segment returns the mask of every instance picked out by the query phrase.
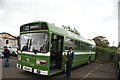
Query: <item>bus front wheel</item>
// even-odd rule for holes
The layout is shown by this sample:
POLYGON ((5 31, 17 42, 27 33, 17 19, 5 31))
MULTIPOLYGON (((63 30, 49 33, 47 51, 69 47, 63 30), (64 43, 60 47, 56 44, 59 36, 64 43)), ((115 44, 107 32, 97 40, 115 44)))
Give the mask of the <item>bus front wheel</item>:
POLYGON ((87 64, 90 64, 91 62, 91 57, 89 57, 88 60, 87 64))

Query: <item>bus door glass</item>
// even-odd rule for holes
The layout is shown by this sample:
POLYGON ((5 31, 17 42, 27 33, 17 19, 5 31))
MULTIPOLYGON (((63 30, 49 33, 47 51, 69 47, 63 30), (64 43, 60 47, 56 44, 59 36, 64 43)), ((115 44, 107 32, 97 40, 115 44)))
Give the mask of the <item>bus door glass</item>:
POLYGON ((51 47, 50 60, 50 69, 52 70, 56 70, 54 69, 59 70, 61 69, 62 59, 63 43, 63 37, 58 35, 52 34, 51 41, 51 47))

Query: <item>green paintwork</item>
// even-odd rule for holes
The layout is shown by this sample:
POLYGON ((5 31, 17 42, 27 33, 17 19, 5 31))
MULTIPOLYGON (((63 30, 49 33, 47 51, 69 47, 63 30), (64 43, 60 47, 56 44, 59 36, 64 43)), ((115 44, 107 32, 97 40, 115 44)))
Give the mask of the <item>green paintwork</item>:
POLYGON ((31 67, 36 69, 45 70, 49 70, 50 61, 49 63, 50 56, 43 56, 33 55, 21 53, 18 53, 19 56, 21 56, 21 60, 18 61, 18 63, 23 65, 26 66, 31 67), (47 61, 47 64, 44 65, 36 64, 36 59, 42 59, 47 61), (31 64, 36 65, 34 67, 30 65, 31 64), (29 58, 29 61, 27 61, 27 58, 29 58))
MULTIPOLYGON (((74 55, 74 60, 73 60, 73 63, 72 66, 73 68, 78 66, 82 64, 84 64, 88 62, 90 56, 91 57, 90 61, 94 61, 95 60, 95 54, 77 54, 77 55, 76 54, 74 55)), ((63 56, 63 63, 62 64, 63 65, 63 69, 64 69, 64 65, 65 63, 64 63, 65 62, 66 56, 63 56)), ((75 52, 74 52, 75 53, 75 52)))
POLYGON ((80 41, 94 45, 96 44, 92 41, 87 39, 86 39, 81 36, 75 34, 63 29, 54 25, 48 23, 49 30, 57 34, 61 34, 59 35, 63 36, 76 40, 80 41))
MULTIPOLYGON (((50 56, 45 56, 33 55, 21 53, 18 53, 19 56, 21 56, 21 60, 18 61, 18 65, 19 64, 33 68, 37 69, 42 70, 48 71, 48 75, 51 75, 64 71, 64 67, 65 63, 66 55, 63 55, 62 58, 62 69, 58 71, 54 72, 50 72, 50 56), (47 61, 47 64, 46 65, 42 65, 36 64, 36 59, 42 59, 47 61), (27 58, 29 58, 29 61, 27 61, 27 58), (34 65, 36 66, 31 66, 31 64, 34 65)), ((86 39, 81 36, 79 36, 63 29, 59 27, 57 27, 54 25, 46 22, 48 26, 49 30, 38 30, 30 31, 20 32, 20 34, 23 34, 35 32, 47 32, 49 35, 49 45, 51 45, 50 42, 51 44, 51 37, 52 33, 54 33, 58 35, 64 36, 65 37, 70 38, 74 40, 76 40, 87 43, 94 45, 96 44, 92 41, 87 39, 86 39)), ((91 57, 91 61, 95 60, 95 54, 76 54, 78 55, 74 55, 74 58, 72 67, 76 67, 82 64, 84 64, 88 62, 89 58, 90 57, 91 57)), ((95 52, 93 51, 86 51, 76 50, 73 52, 88 52, 86 53, 91 52, 95 52)), ((64 50, 65 42, 63 42, 63 51, 66 52, 68 52, 64 50)), ((41 23, 39 22, 31 22, 34 23, 41 23)), ((49 52, 50 50, 50 46, 49 47, 49 52)), ((32 23, 28 23, 26 24, 30 24, 32 23)), ((26 25, 25 23, 24 25, 26 25)))
MULTIPOLYGON (((93 41, 86 39, 84 37, 75 34, 54 25, 46 22, 47 24, 50 32, 52 32, 61 35, 61 36, 64 36, 72 39, 77 40, 94 45, 96 44, 93 41)), ((26 32, 38 32, 38 31, 44 31, 44 30, 26 31, 26 32, 21 32, 21 33, 26 33, 26 32)), ((38 22, 31 22, 31 23, 27 23, 27 24, 31 24, 31 23, 41 23, 45 21, 41 21, 41 22, 38 21, 38 22)), ((26 24, 22 25, 23 26, 26 25, 26 24)), ((46 30, 45 31, 46 31, 46 30)))
POLYGON ((44 21, 35 21, 37 22, 32 22, 21 25, 22 26, 33 23, 48 23, 44 21))
MULTIPOLYGON (((31 67, 36 69, 45 70, 49 71, 49 74, 50 75, 51 75, 64 71, 64 67, 66 56, 63 55, 62 59, 62 63, 61 67, 62 65, 62 70, 60 70, 56 72, 51 73, 50 70, 49 70, 50 68, 50 56, 39 56, 27 54, 19 53, 17 54, 22 57, 21 60, 18 61, 18 65, 19 64, 26 66, 31 67), (40 65, 36 64, 36 59, 43 59, 47 61, 47 64, 45 65, 40 65), (36 65, 34 67, 30 65, 31 64, 36 65), (29 62, 28 63, 27 58, 29 58, 29 62)), ((76 67, 80 65, 88 62, 89 56, 91 56, 91 60, 92 62, 95 58, 95 54, 78 54, 76 55, 75 53, 74 58, 74 59, 72 67, 76 67)))
POLYGON ((49 77, 51 75, 53 75, 64 71, 62 70, 57 71, 52 73, 49 73, 49 77))

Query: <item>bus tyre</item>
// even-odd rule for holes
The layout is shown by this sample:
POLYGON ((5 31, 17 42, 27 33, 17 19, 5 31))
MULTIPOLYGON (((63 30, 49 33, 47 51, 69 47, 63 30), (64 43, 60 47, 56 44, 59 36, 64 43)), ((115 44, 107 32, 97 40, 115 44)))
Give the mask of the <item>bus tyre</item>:
POLYGON ((90 64, 91 62, 91 57, 89 57, 88 60, 87 64, 90 64))
POLYGON ((117 76, 118 80, 120 80, 120 72, 119 65, 120 61, 119 60, 118 65, 116 68, 117 76))

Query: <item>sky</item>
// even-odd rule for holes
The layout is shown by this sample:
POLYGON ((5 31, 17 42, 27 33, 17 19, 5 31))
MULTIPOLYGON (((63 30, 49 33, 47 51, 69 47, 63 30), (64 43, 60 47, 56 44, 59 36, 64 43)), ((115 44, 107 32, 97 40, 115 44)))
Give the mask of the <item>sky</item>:
POLYGON ((21 25, 27 23, 37 21, 45 21, 50 23, 54 23, 56 26, 61 27, 62 27, 62 25, 70 26, 71 28, 75 28, 74 27, 79 31, 82 36, 86 38, 91 39, 95 38, 97 36, 104 36, 110 42, 110 46, 117 46, 118 44, 118 0, 0 0, 0 33, 2 32, 6 32, 11 34, 15 36, 18 36, 19 34, 19 30, 21 25))

